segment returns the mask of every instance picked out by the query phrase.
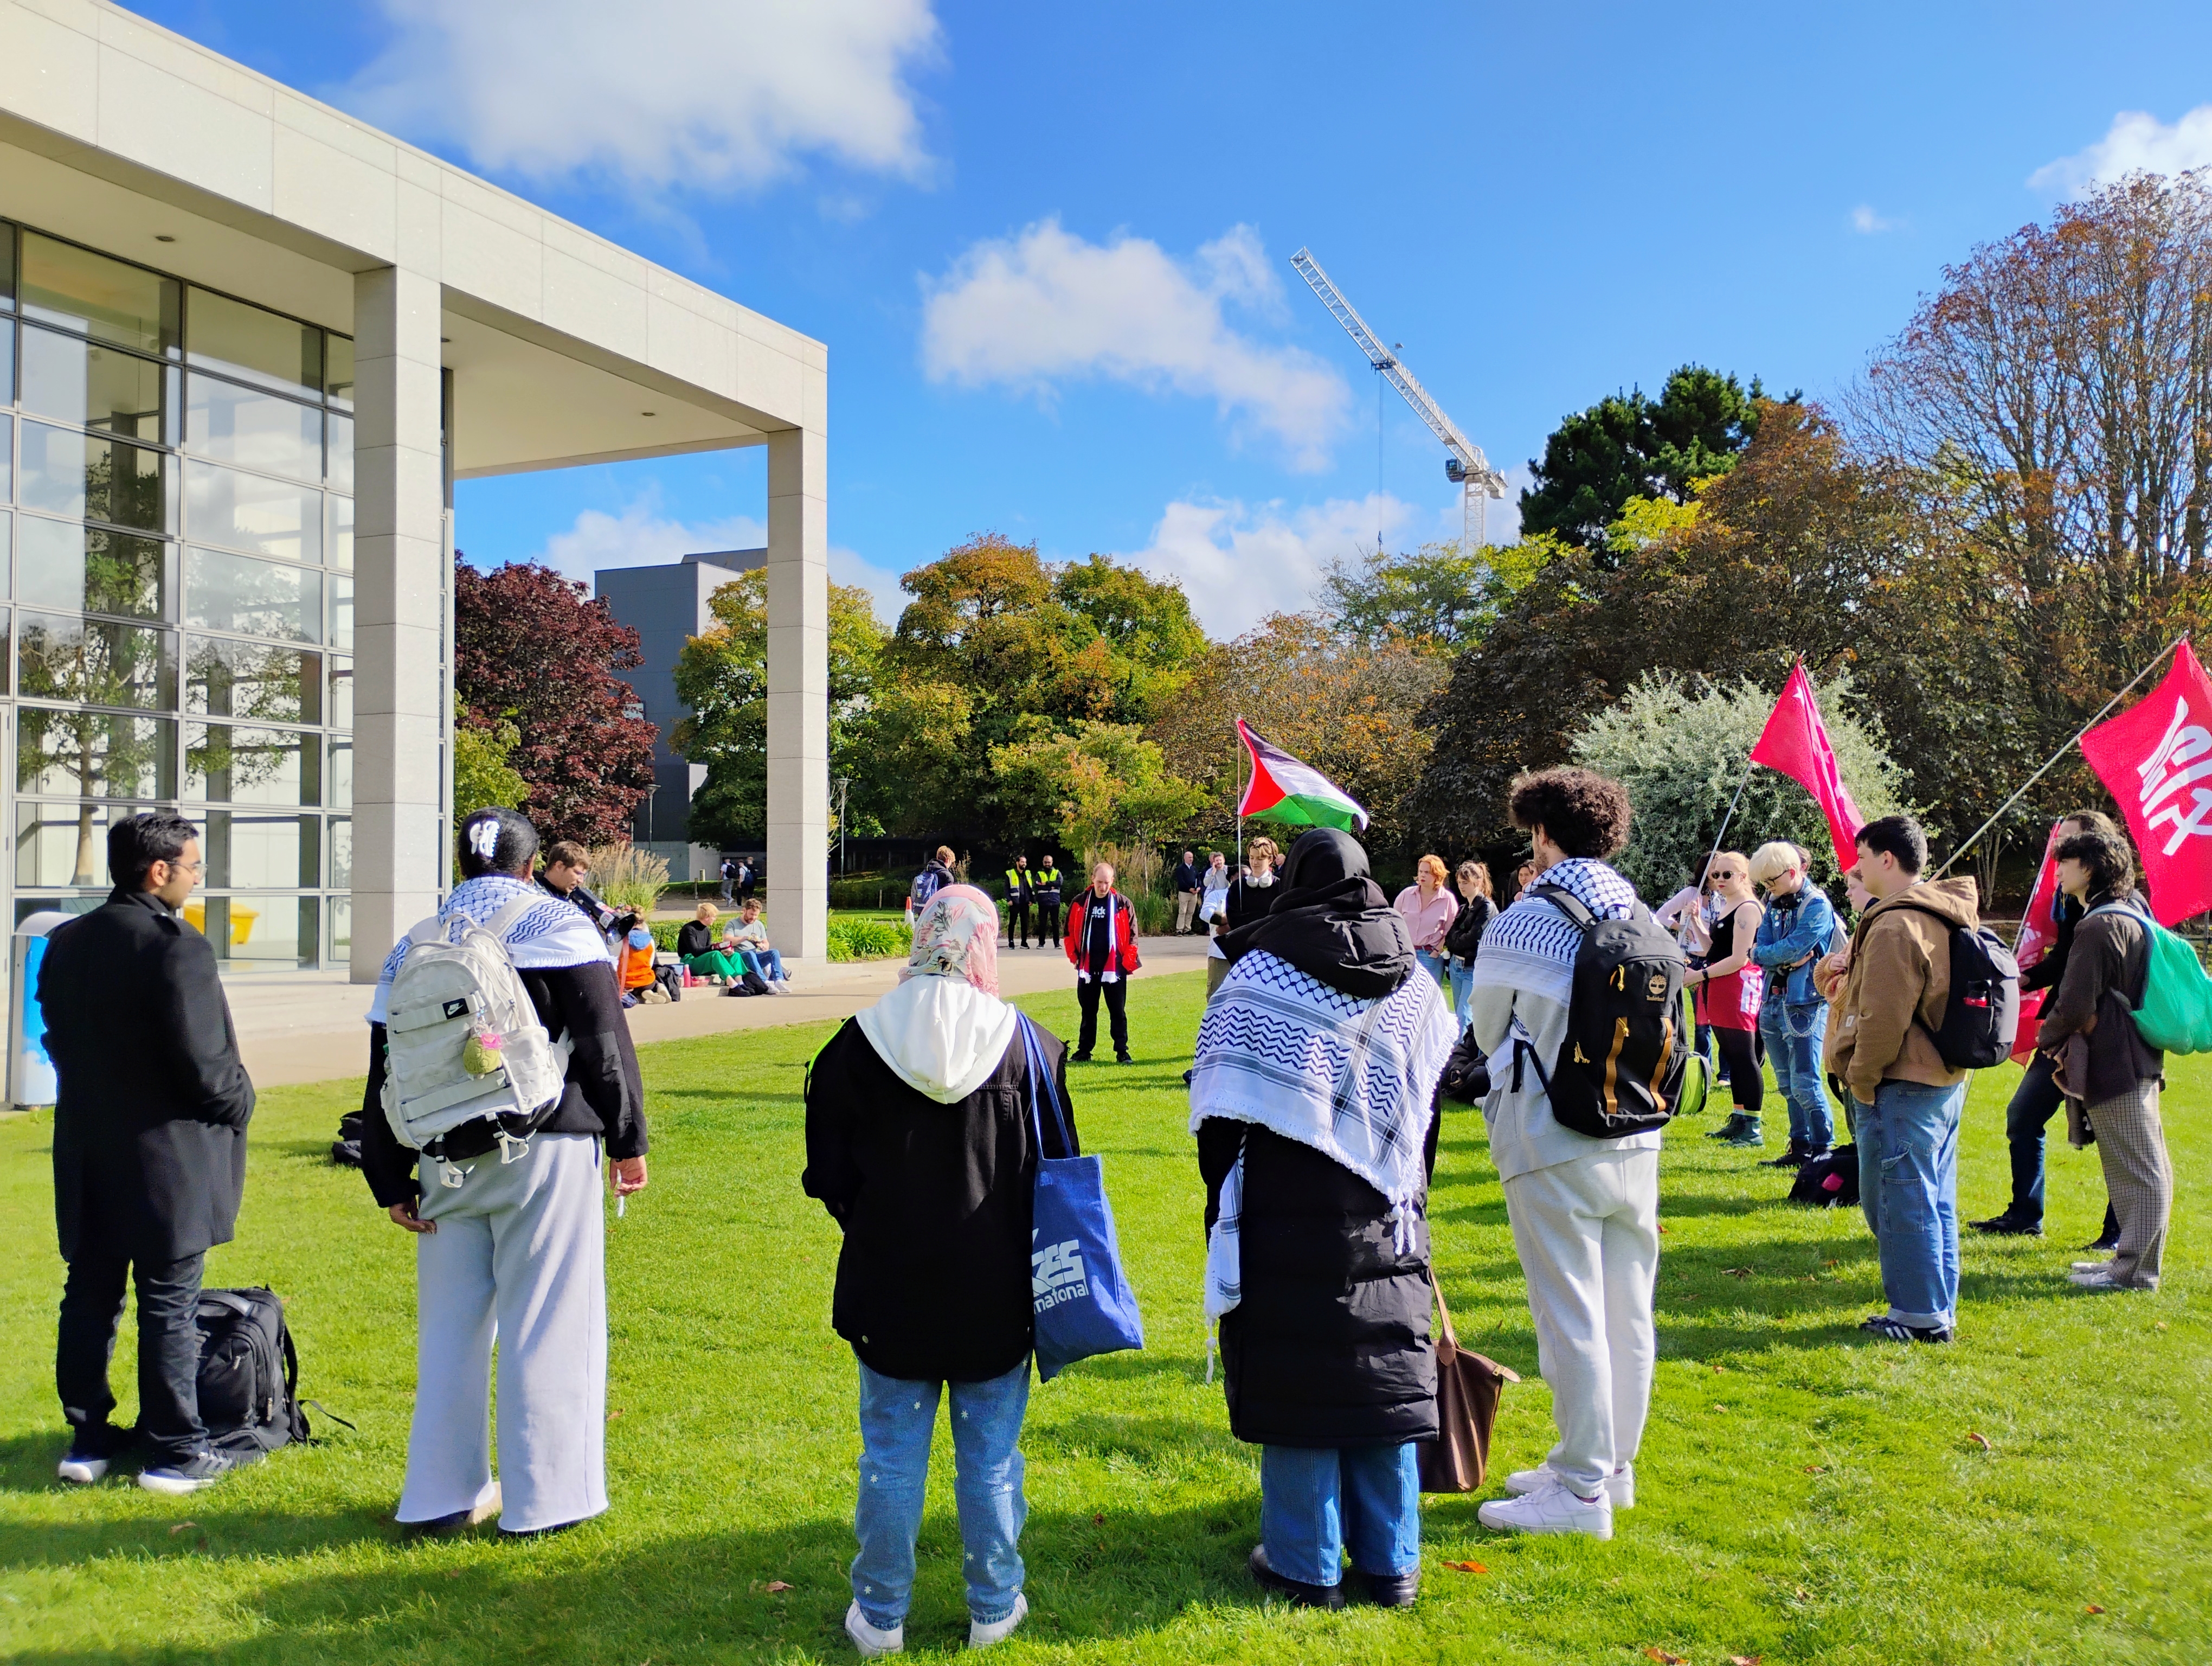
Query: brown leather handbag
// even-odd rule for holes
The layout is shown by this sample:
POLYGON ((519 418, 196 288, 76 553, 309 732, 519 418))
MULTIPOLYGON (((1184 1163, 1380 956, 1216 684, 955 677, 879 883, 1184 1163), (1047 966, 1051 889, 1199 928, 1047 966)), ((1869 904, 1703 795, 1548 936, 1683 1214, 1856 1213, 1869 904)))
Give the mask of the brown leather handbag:
POLYGON ((1419 1444, 1420 1489, 1425 1493, 1468 1493, 1484 1486, 1491 1438, 1504 1383, 1521 1380, 1515 1371, 1459 1346, 1441 1288, 1431 1274, 1440 1323, 1436 1347, 1439 1438, 1419 1444))

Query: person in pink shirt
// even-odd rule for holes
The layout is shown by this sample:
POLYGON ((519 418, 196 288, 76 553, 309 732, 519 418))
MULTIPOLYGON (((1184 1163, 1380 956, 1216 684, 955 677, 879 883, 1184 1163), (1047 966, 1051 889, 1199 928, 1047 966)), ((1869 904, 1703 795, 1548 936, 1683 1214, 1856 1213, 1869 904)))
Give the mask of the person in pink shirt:
POLYGON ((1419 966, 1443 988, 1445 965, 1444 939, 1461 907, 1448 883, 1448 868, 1441 857, 1432 854, 1422 856, 1417 865, 1416 884, 1400 891, 1394 904, 1406 922, 1419 966))

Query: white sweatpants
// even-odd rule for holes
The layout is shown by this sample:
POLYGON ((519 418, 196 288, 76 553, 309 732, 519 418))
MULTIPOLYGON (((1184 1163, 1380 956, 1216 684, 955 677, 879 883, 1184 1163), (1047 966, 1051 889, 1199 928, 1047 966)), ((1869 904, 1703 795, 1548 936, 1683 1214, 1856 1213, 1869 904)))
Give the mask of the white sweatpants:
POLYGON ((605 1470, 606 1334, 599 1141, 587 1135, 538 1134, 524 1158, 503 1166, 495 1151, 459 1165, 460 1187, 443 1185, 441 1164, 425 1158, 421 1213, 438 1231, 418 1236, 418 1380, 405 1482, 396 1519, 425 1522, 478 1506, 493 1486, 489 1448, 490 1374, 495 1336, 498 1345, 498 1453, 503 1529, 522 1532, 581 1520, 607 1510, 605 1470))
POLYGON ((1546 1462, 1580 1495, 1595 1497, 1608 1475, 1636 1457, 1647 1416, 1656 1358, 1652 1301, 1658 1258, 1658 1151, 1649 1149, 1593 1154, 1514 1177, 1503 1184, 1536 1328, 1540 1374, 1551 1389, 1559 1439, 1546 1462))

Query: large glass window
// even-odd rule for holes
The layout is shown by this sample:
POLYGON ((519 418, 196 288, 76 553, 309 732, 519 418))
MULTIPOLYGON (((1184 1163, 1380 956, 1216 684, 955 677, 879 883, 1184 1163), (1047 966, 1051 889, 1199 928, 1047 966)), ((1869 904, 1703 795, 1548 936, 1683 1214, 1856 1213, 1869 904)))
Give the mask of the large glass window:
POLYGON ((161 356, 178 344, 179 284, 146 270, 33 233, 22 234, 21 305, 25 315, 137 350, 161 356))
POLYGON ((82 801, 75 804, 22 801, 16 808, 16 884, 24 886, 112 886, 106 860, 107 831, 116 820, 155 806, 82 801))
POLYGON ((322 720, 322 655, 262 643, 204 637, 188 637, 185 655, 185 711, 196 714, 244 718, 263 721, 317 723, 322 720))
POLYGON ((336 410, 352 410, 355 384, 355 344, 350 337, 332 334, 326 337, 325 389, 330 404, 336 410))
POLYGON ((185 919, 204 932, 220 960, 278 965, 313 962, 319 954, 316 934, 321 905, 315 897, 229 897, 198 895, 181 909, 185 919))
POLYGON ((322 575, 317 571, 192 547, 185 551, 184 623, 198 628, 312 642, 320 635, 322 575))
POLYGON ((329 660, 327 716, 325 720, 332 727, 349 731, 354 726, 353 674, 351 660, 334 657, 329 660))
POLYGON ((16 787, 20 793, 51 797, 160 799, 174 797, 176 731, 173 721, 75 709, 27 706, 17 708, 16 787))
POLYGON ((187 377, 185 447, 195 454, 311 482, 319 479, 323 471, 323 416, 319 410, 275 395, 258 392, 204 374, 187 377))
POLYGON ((331 739, 326 804, 332 808, 349 810, 352 806, 352 745, 349 738, 333 736, 331 739))
POLYGON ((173 636, 167 631, 101 620, 25 611, 17 613, 19 643, 19 691, 27 696, 111 707, 173 709, 173 636))
MULTIPOLYGON (((354 420, 350 417, 334 415, 328 419, 329 444, 328 448, 327 482, 332 490, 349 494, 355 489, 354 459, 354 420)), ((350 505, 349 502, 349 533, 350 530, 350 505)))
POLYGON ((210 889, 265 890, 319 887, 322 884, 319 846, 321 824, 319 818, 254 812, 210 810, 204 816, 203 842, 207 867, 204 883, 210 889))
POLYGON ((158 532, 164 526, 163 455, 155 451, 27 421, 23 425, 21 476, 18 501, 26 506, 71 518, 99 520, 158 532))
POLYGON ((328 824, 330 854, 330 870, 328 883, 332 888, 343 890, 350 888, 350 820, 346 818, 331 818, 328 824))
POLYGON ((162 398, 165 373, 161 364, 77 336, 32 327, 23 331, 21 404, 27 411, 151 444, 163 443, 162 398))
POLYGON ((322 508, 319 491, 187 458, 185 467, 185 535, 195 541, 222 544, 288 560, 318 562, 321 562, 322 508))
MULTIPOLYGON (((13 419, 3 413, 0 413, 0 502, 4 502, 12 496, 13 448, 13 419)), ((10 333, 9 326, 0 322, 0 338, 10 333)))
POLYGON ((23 518, 17 596, 35 606, 156 618, 163 613, 168 546, 156 539, 28 515, 23 518))
POLYGON ((195 288, 190 291, 187 315, 187 360, 190 364, 214 368, 270 386, 315 392, 322 386, 322 331, 249 304, 195 288))
POLYGON ((185 726, 185 798, 198 800, 266 805, 313 806, 319 800, 320 744, 318 737, 293 731, 191 721, 185 726))

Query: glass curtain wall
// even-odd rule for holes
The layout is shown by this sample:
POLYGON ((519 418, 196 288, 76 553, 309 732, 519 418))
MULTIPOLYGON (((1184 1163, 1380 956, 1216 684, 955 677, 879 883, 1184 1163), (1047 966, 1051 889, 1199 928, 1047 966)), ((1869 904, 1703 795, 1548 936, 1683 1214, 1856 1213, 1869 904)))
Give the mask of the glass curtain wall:
POLYGON ((0 222, 0 640, 7 654, 15 919, 42 909, 88 910, 108 892, 105 834, 114 818, 146 807, 179 808, 200 825, 207 873, 187 913, 227 962, 287 967, 343 962, 349 950, 352 697, 353 345, 349 338, 32 230, 0 222))

